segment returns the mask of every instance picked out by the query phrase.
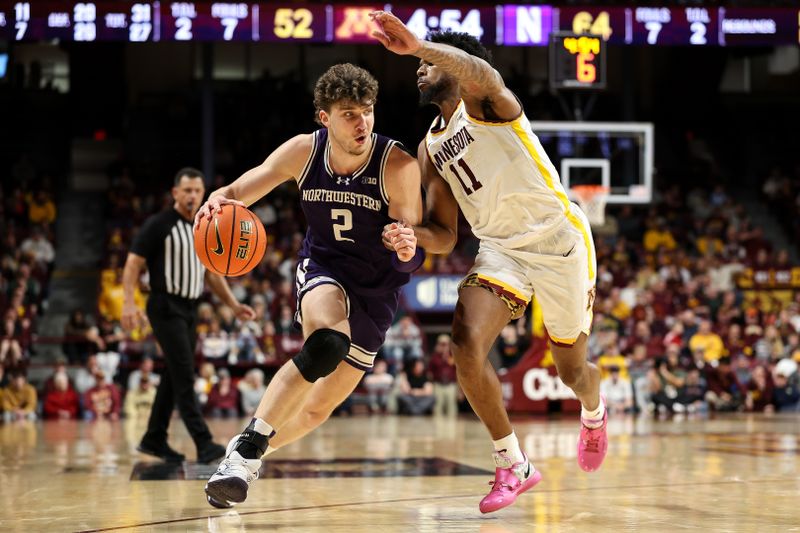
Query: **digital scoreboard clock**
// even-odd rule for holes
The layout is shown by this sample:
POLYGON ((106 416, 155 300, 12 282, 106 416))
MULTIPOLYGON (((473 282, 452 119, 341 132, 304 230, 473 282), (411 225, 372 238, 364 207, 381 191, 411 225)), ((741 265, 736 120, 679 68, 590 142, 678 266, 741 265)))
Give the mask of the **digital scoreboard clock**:
POLYGON ((606 44, 602 36, 596 35, 584 35, 569 33, 551 33, 549 46, 550 80, 551 87, 558 89, 604 89, 606 85, 606 44))

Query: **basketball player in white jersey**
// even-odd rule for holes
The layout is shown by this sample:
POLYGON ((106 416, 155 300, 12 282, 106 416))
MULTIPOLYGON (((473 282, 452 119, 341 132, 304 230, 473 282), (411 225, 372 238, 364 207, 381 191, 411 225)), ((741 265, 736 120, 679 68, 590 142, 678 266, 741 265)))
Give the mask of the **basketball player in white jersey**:
POLYGON ((475 38, 466 34, 445 32, 432 34, 429 41, 420 40, 394 15, 379 10, 371 15, 379 28, 371 34, 392 53, 420 57, 417 78, 422 103, 434 103, 441 111, 418 149, 430 223, 407 228, 388 226, 383 238, 386 244, 402 246, 412 234, 429 253, 450 253, 456 242, 459 206, 481 243, 474 267, 461 284, 453 322, 452 345, 460 385, 494 441, 496 474, 490 493, 479 503, 481 512, 491 512, 512 504, 518 495, 540 482, 541 476, 522 451, 503 404, 499 380, 487 357, 491 346, 508 321, 521 315, 534 293, 541 304, 558 374, 582 402, 582 425, 578 446, 578 463, 585 472, 599 469, 607 451, 606 412, 599 391, 600 372, 586 360, 596 276, 595 252, 588 221, 577 205, 569 202, 556 171, 533 132, 520 103, 491 64, 489 52, 475 38))

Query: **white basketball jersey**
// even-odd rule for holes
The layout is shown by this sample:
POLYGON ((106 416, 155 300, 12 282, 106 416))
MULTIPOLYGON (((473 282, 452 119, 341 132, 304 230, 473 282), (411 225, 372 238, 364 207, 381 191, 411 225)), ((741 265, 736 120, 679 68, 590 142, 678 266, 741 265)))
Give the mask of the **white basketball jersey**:
POLYGON ((490 241, 507 248, 520 248, 546 237, 572 216, 568 199, 557 172, 543 149, 524 112, 517 119, 507 122, 491 122, 469 117, 462 99, 445 128, 436 130, 444 118, 438 117, 426 137, 428 156, 439 173, 448 183, 475 236, 482 240, 490 241))

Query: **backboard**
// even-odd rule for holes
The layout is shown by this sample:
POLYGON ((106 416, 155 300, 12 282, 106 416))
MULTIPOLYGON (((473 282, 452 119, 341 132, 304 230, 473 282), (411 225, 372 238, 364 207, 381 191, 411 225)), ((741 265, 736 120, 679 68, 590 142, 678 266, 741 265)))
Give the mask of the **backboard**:
POLYGON ((592 122, 540 122, 532 121, 532 128, 558 172, 566 190, 575 185, 603 185, 611 190, 607 201, 611 204, 643 204, 652 202, 653 174, 653 127, 652 123, 592 122))

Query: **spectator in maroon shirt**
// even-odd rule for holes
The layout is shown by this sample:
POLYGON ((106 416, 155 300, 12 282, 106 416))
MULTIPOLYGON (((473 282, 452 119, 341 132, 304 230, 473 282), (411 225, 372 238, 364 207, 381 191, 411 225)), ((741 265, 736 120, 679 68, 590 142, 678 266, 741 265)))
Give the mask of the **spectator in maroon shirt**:
POLYGON ((458 389, 455 364, 450 348, 450 336, 442 333, 438 338, 429 362, 429 372, 434 385, 434 395, 436 399, 434 406, 434 414, 444 414, 453 415, 457 414, 457 399, 458 389))
POLYGON ((84 415, 86 419, 101 419, 118 420, 121 408, 121 398, 119 390, 114 384, 105 383, 105 375, 102 370, 97 369, 94 373, 94 377, 96 382, 95 386, 86 391, 84 395, 84 406, 85 410, 84 415))
POLYGON ((707 388, 706 399, 711 409, 719 411, 737 411, 741 406, 746 393, 745 389, 739 381, 732 367, 730 358, 728 356, 720 358, 717 368, 707 364, 705 367, 705 375, 707 383, 707 388))
POLYGON ((57 372, 52 378, 53 388, 44 394, 43 414, 45 419, 77 419, 79 408, 79 399, 77 394, 74 389, 70 386, 69 379, 66 372, 57 372))
POLYGON ((728 328, 727 335, 724 337, 723 342, 728 356, 734 359, 740 355, 748 355, 748 352, 752 353, 752 350, 748 350, 745 342, 742 336, 740 325, 733 323, 728 328))
POLYGON ((756 308, 750 307, 746 310, 745 317, 745 324, 743 333, 744 341, 747 346, 752 348, 758 340, 762 338, 764 334, 763 321, 760 313, 756 308))
POLYGON ((217 418, 239 417, 239 393, 237 388, 233 386, 231 376, 227 368, 220 368, 217 373, 219 380, 212 388, 208 396, 208 400, 205 407, 206 411, 209 416, 217 418))
POLYGON ((646 345, 648 358, 654 358, 663 355, 665 351, 663 342, 663 338, 659 338, 652 335, 649 324, 645 321, 640 321, 636 323, 633 335, 629 339, 623 351, 632 351, 633 347, 638 344, 646 345))
POLYGON ((747 388, 747 392, 745 404, 748 411, 761 412, 774 412, 773 397, 773 393, 774 385, 771 377, 763 365, 758 365, 752 369, 752 376, 747 388))
POLYGON ((66 361, 63 357, 59 356, 56 360, 53 374, 48 378, 45 381, 42 388, 42 396, 45 397, 50 392, 56 389, 55 379, 61 374, 63 374, 67 376, 69 388, 74 389, 74 385, 67 372, 66 361))

